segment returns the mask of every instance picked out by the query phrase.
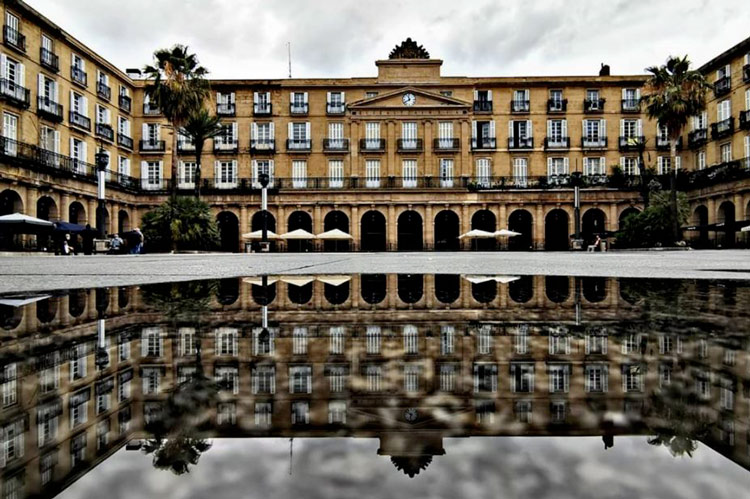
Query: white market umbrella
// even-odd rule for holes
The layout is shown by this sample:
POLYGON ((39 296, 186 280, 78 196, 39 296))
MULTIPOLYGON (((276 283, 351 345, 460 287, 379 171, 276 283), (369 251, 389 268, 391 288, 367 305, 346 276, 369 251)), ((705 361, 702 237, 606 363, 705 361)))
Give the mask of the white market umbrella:
POLYGON ((285 283, 301 287, 314 281, 314 278, 311 276, 307 276, 301 275, 299 276, 283 276, 279 279, 285 283))
MULTIPOLYGON (((252 240, 256 239, 261 240, 262 238, 262 230, 259 230, 247 233, 242 235, 242 239, 248 239, 252 240)), ((274 239, 278 239, 281 237, 272 231, 267 230, 267 239, 270 240, 274 239)))
POLYGON ((318 281, 335 286, 338 286, 350 281, 352 277, 343 275, 325 275, 317 277, 318 281))
POLYGON ((41 296, 19 297, 12 297, 0 298, 0 305, 4 305, 16 308, 46 299, 51 297, 51 295, 39 295, 41 296))
POLYGON ((494 238, 496 233, 481 230, 477 229, 473 229, 466 233, 460 235, 458 239, 464 239, 468 238, 472 239, 485 238, 494 238))
POLYGON ((485 275, 467 275, 463 277, 470 282, 474 284, 478 284, 486 282, 493 281, 500 283, 506 284, 521 279, 517 276, 497 275, 493 276, 485 275))
POLYGON ((353 236, 349 234, 338 229, 333 229, 328 231, 321 233, 316 236, 317 239, 326 240, 353 240, 353 236))
POLYGON ((741 227, 741 232, 750 232, 750 225, 749 225, 747 226, 746 226, 742 228, 741 227))
POLYGON ((50 227, 54 226, 53 222, 48 221, 19 213, 15 213, 7 215, 0 216, 0 224, 4 225, 25 226, 50 227))
MULTIPOLYGON (((249 277, 243 278, 243 282, 253 285, 262 286, 263 282, 262 277, 258 276, 254 277, 249 277)), ((269 285, 278 281, 278 278, 269 276, 267 280, 267 284, 269 285)))
POLYGON ((494 234, 495 237, 514 237, 522 235, 521 233, 513 231, 511 231, 507 229, 500 229, 502 230, 495 231, 494 234))
POLYGON ((315 239, 315 235, 303 229, 298 229, 283 234, 279 237, 284 240, 308 240, 315 239))

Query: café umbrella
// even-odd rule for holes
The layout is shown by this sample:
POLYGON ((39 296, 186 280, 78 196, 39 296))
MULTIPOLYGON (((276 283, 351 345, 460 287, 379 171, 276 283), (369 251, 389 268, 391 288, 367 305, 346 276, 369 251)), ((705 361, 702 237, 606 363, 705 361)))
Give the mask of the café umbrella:
POLYGON ((490 232, 477 229, 473 229, 466 233, 460 235, 458 239, 491 239, 496 237, 494 232, 490 232))
POLYGON ((14 213, 8 215, 0 216, 0 225, 11 228, 52 228, 55 224, 52 222, 19 213, 14 213))
MULTIPOLYGON (((263 238, 262 234, 262 230, 258 230, 243 234, 242 237, 244 239, 253 240, 257 239, 260 240, 263 238)), ((279 239, 279 235, 267 229, 266 234, 267 234, 266 239, 269 240, 275 239, 279 239)))
POLYGON ((495 237, 514 237, 522 235, 521 233, 513 231, 511 231, 507 229, 500 229, 502 230, 495 231, 494 234, 495 237))
POLYGON ((325 275, 317 277, 318 281, 334 286, 339 286, 351 280, 351 276, 341 275, 325 275))
POLYGON ((353 238, 351 235, 339 229, 334 229, 318 234, 315 238, 322 240, 352 240, 353 238))
POLYGON ((286 240, 308 240, 315 239, 315 235, 303 229, 297 229, 290 232, 285 233, 280 236, 281 239, 286 240))

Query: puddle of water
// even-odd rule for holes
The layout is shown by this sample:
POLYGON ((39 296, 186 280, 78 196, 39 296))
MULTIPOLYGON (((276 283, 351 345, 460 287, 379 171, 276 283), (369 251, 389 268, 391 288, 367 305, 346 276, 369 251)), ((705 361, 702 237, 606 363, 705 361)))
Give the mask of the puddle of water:
POLYGON ((369 274, 365 275, 273 276, 0 297, 0 392, 0 476, 4 497, 99 497, 105 488, 111 497, 384 497, 738 497, 750 484, 750 448, 748 444, 750 283, 739 281, 615 279, 530 276, 369 274))

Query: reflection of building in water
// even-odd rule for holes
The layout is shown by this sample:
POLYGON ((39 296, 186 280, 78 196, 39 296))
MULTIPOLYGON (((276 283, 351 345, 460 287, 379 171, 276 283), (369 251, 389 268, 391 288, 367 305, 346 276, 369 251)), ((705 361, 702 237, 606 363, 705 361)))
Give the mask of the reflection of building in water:
POLYGON ((731 283, 623 281, 596 278, 532 277, 514 280, 484 276, 365 275, 269 278, 265 290, 254 279, 221 281, 215 285, 182 284, 74 292, 42 298, 26 306, 0 305, 3 341, 0 353, 2 394, 0 464, 4 497, 55 494, 131 440, 148 437, 143 425, 158 421, 175 385, 193 380, 201 370, 218 381, 218 398, 211 412, 209 436, 321 437, 335 435, 381 439, 379 454, 390 456, 397 468, 412 476, 429 465, 433 455, 443 455, 443 437, 494 435, 589 435, 656 434, 667 444, 675 434, 704 442, 749 469, 747 420, 748 362, 746 339, 738 333, 747 331, 747 315, 736 306, 748 302, 750 290, 731 283), (97 365, 97 322, 104 318, 106 357, 97 365), (268 328, 261 327, 262 304, 270 305, 268 328), (189 292, 204 294, 179 302, 189 292))

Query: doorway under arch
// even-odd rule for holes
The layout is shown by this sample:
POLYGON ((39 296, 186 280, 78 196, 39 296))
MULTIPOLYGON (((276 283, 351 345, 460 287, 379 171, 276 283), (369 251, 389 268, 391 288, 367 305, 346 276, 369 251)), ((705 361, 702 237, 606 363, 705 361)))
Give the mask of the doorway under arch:
MULTIPOLYGON (((495 232, 497 229, 497 224, 495 215, 490 210, 485 209, 476 211, 472 216, 471 221, 471 230, 482 230, 488 232, 495 232)), ((497 243, 496 239, 492 238, 484 238, 480 239, 471 239, 471 249, 477 251, 491 251, 496 249, 497 243)))
MULTIPOLYGON (((328 212, 324 218, 324 231, 327 232, 331 230, 337 229, 348 234, 350 233, 350 226, 349 217, 343 212, 339 210, 334 210, 329 212, 328 212)), ((327 252, 346 252, 350 250, 350 240, 325 240, 323 243, 323 249, 327 252)))
POLYGON ((378 252, 386 251, 386 218, 382 213, 376 210, 370 210, 362 215, 361 220, 361 234, 360 249, 363 251, 378 252))
MULTIPOLYGON (((295 230, 301 229, 311 233, 313 229, 312 217, 306 211, 297 210, 290 214, 287 221, 287 231, 291 232, 295 230)), ((292 252, 308 252, 312 251, 314 241, 306 239, 304 240, 287 240, 287 251, 292 252)))
POLYGON ((597 235, 601 235, 605 230, 605 222, 606 218, 604 212, 598 208, 590 208, 582 215, 582 236, 585 245, 593 244, 597 235))
POLYGON ((708 221, 708 215, 709 215, 707 207, 703 205, 699 205, 693 212, 692 220, 692 224, 698 227, 697 238, 694 242, 694 246, 701 248, 705 248, 710 245, 709 238, 709 234, 707 229, 708 221))
POLYGON ((239 221, 237 217, 233 212, 227 211, 222 211, 216 216, 220 238, 220 250, 224 252, 239 252, 239 221))
POLYGON ((545 250, 552 251, 565 251, 569 249, 569 218, 567 212, 561 209, 553 209, 545 216, 545 250))
POLYGON ((397 247, 399 251, 421 251, 423 248, 423 221, 421 215, 417 212, 413 210, 407 210, 400 214, 397 221, 397 247))
POLYGON ((458 238, 460 234, 460 228, 459 217, 454 211, 446 209, 441 211, 435 216, 434 225, 434 251, 458 251, 460 248, 460 242, 458 238))
POLYGON ((724 226, 717 232, 720 246, 724 248, 731 248, 735 246, 736 237, 735 236, 736 231, 735 226, 736 217, 735 212, 735 205, 730 201, 725 201, 719 206, 718 219, 718 223, 724 223, 724 226))
POLYGON ((527 251, 533 249, 533 217, 530 212, 524 209, 519 209, 512 212, 508 220, 508 229, 512 231, 520 233, 522 235, 509 238, 508 247, 509 251, 527 251))

